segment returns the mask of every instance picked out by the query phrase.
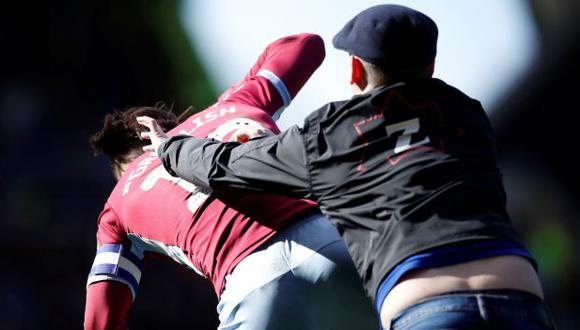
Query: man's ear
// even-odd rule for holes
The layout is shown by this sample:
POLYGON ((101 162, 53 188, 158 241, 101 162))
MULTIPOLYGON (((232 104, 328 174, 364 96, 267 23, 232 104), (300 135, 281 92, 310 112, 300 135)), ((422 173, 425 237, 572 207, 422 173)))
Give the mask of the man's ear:
POLYGON ((366 76, 362 62, 355 56, 351 56, 351 79, 350 84, 356 86, 356 88, 362 91, 366 88, 367 84, 366 76))

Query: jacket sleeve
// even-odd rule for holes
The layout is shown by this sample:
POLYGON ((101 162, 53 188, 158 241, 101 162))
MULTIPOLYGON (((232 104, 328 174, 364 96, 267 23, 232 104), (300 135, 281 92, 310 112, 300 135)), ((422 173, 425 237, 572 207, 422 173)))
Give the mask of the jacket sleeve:
POLYGON ((132 294, 128 287, 123 283, 107 281, 103 281, 88 286, 87 291, 84 320, 84 330, 113 329, 127 329, 125 321, 126 316, 132 304, 132 294))
POLYGON ((173 137, 161 145, 158 151, 159 156, 168 172, 174 176, 178 176, 194 184, 212 188, 215 192, 227 192, 233 190, 243 190, 256 192, 280 194, 298 198, 309 198, 311 194, 310 189, 310 177, 302 131, 297 127, 293 127, 279 135, 260 138, 241 144, 237 142, 222 143, 212 139, 199 139, 187 136, 179 136, 173 137))

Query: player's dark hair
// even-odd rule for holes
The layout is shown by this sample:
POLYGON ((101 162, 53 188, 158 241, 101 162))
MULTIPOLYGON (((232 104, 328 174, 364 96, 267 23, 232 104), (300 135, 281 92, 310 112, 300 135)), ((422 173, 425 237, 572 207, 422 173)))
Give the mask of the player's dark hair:
POLYGON ((96 155, 103 154, 107 156, 112 162, 113 171, 117 176, 120 165, 131 161, 135 154, 140 155, 142 152, 142 147, 150 143, 148 140, 144 140, 140 137, 140 133, 147 130, 147 128, 137 123, 136 116, 149 116, 157 121, 164 131, 168 131, 176 127, 191 111, 190 107, 178 117, 171 111, 173 110, 164 103, 160 102, 152 106, 133 107, 123 111, 117 111, 105 115, 103 126, 100 130, 90 137, 89 142, 96 155))

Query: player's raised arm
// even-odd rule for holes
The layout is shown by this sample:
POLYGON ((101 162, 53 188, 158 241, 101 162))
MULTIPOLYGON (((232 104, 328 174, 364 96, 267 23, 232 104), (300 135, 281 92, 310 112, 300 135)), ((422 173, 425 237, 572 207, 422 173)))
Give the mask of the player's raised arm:
POLYGON ((291 101, 322 62, 325 56, 324 43, 321 37, 314 34, 302 33, 281 38, 269 44, 243 79, 220 96, 218 102, 234 102, 247 104, 265 110, 276 119, 280 114, 291 101))

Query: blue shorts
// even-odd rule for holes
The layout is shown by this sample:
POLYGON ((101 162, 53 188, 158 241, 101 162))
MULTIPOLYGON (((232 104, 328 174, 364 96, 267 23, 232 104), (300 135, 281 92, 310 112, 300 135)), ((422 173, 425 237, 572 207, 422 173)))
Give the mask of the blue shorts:
POLYGON ((217 307, 221 330, 240 329, 274 329, 278 330, 291 329, 379 329, 378 317, 369 298, 365 294, 360 280, 345 244, 334 227, 320 214, 310 216, 278 233, 264 245, 240 262, 230 275, 226 276, 226 284, 217 307))

